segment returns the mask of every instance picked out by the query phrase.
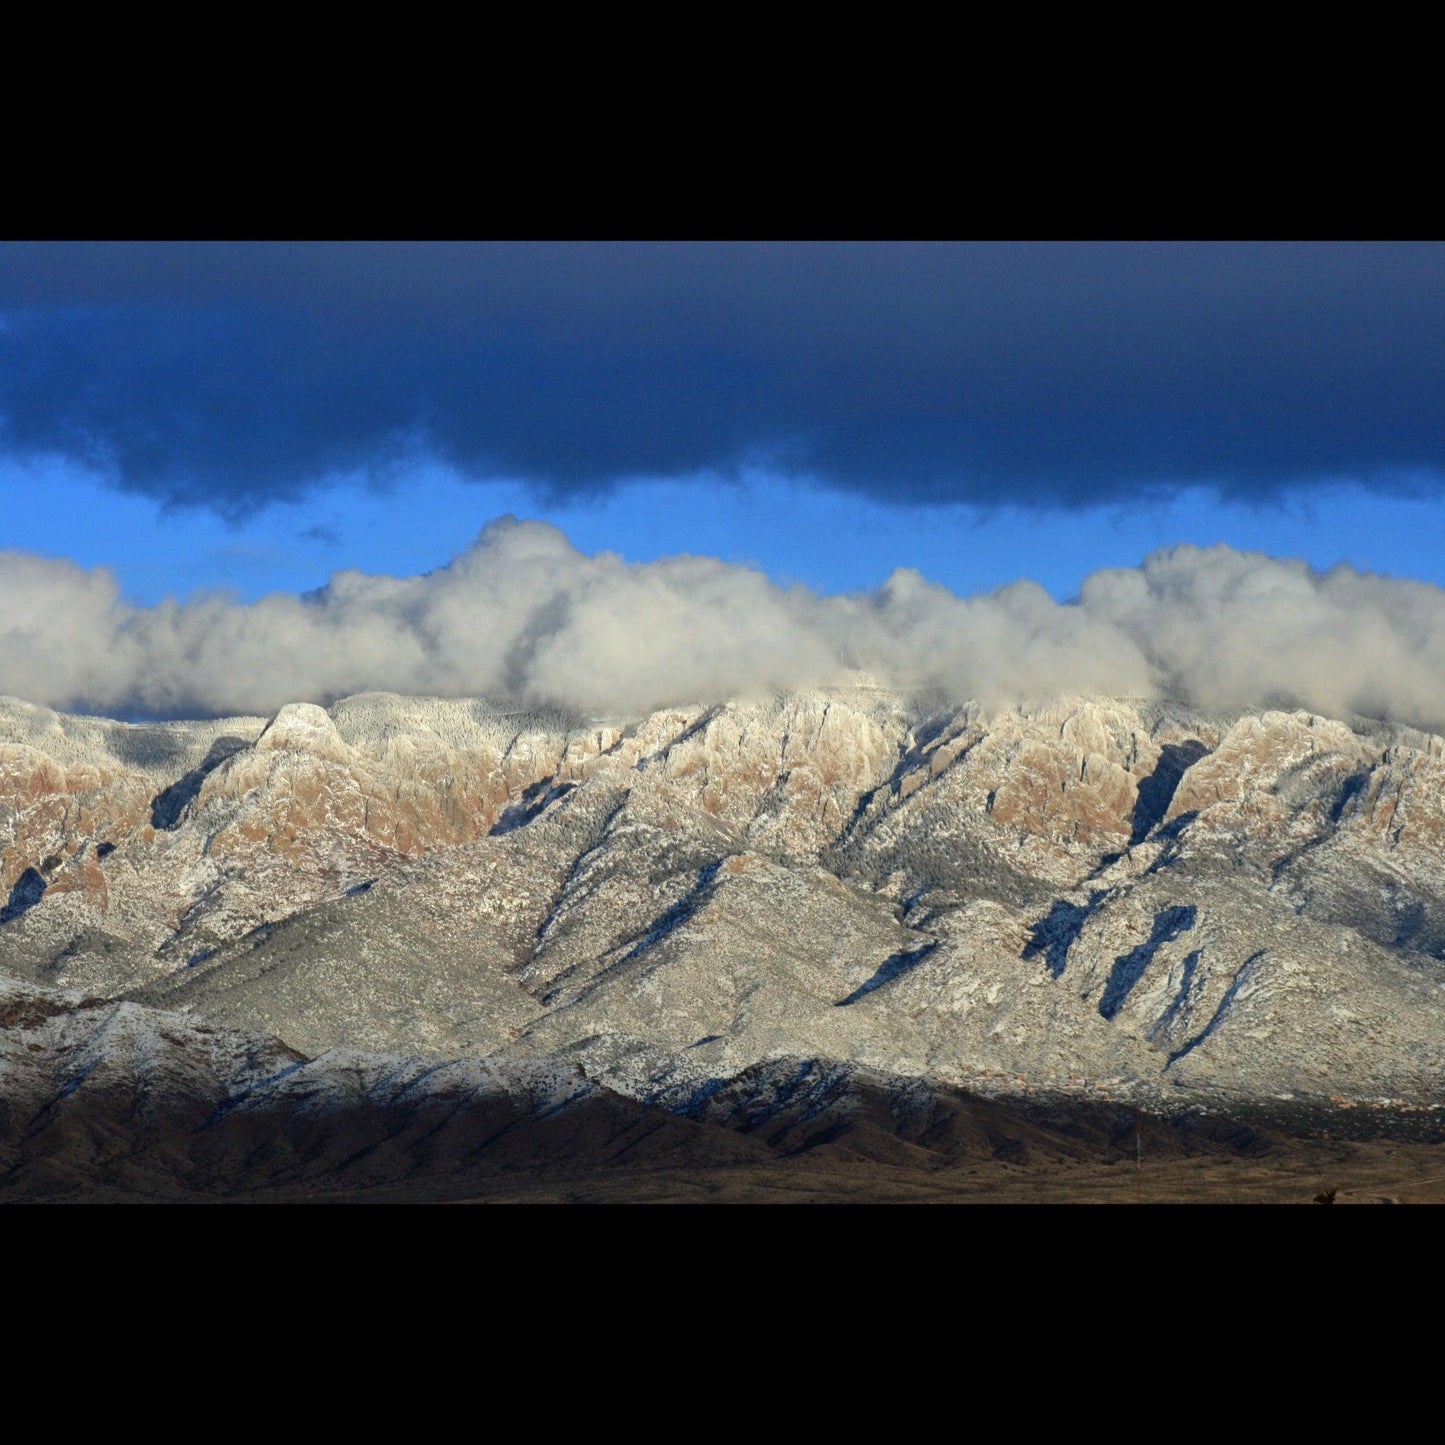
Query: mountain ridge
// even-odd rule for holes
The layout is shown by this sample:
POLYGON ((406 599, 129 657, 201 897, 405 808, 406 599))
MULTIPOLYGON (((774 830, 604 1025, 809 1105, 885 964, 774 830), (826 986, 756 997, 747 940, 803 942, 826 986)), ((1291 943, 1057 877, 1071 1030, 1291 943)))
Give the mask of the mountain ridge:
POLYGON ((587 1074, 644 1102, 672 1101, 782 1058, 815 1058, 966 1090, 1003 1076, 1078 1099, 1302 1098, 1445 1103, 1445 739, 1383 722, 1268 710, 1214 715, 1173 703, 1076 697, 994 711, 862 685, 600 720, 473 700, 367 694, 332 705, 291 704, 267 718, 136 724, 72 717, 0 698, 0 973, 19 984, 111 999, 261 1035, 307 1059, 343 1049, 437 1060, 510 1054, 586 1060, 587 1074))

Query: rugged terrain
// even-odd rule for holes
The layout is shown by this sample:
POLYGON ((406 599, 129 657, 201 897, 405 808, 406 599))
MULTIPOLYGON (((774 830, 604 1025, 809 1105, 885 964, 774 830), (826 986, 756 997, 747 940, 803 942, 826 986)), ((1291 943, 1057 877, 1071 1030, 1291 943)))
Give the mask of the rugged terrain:
POLYGON ((658 1179, 795 1176, 800 1161, 844 1182, 805 1197, 853 1198, 866 1160, 872 1197, 914 1197, 904 1180, 1014 1179, 1090 1166, 1157 1164, 1163 1157, 1244 1159, 1309 1134, 1358 1152, 1385 1140, 1399 1171, 1428 1181, 1445 1111, 1445 740, 1381 722, 1275 711, 1211 716, 1174 704, 1079 698, 994 714, 860 684, 852 688, 607 719, 529 713, 497 703, 371 695, 204 723, 123 724, 0 701, 0 1198, 227 1197, 424 1189, 438 1197, 696 1197, 658 1179), (557 1192, 559 1171, 602 1182, 557 1192))

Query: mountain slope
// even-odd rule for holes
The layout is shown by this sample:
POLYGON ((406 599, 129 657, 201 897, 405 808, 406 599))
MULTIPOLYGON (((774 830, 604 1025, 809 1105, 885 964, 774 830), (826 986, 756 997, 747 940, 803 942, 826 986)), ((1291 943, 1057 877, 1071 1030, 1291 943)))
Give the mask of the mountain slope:
POLYGON ((589 1073, 644 1098, 712 1084, 781 1058, 823 1058, 950 1086, 984 1088, 1001 1076, 1087 1098, 1342 1096, 1440 1102, 1445 1059, 1445 741, 1406 728, 1273 711, 1227 716, 1119 699, 1072 699, 995 714, 862 685, 616 719, 535 715, 490 702, 372 696, 285 708, 274 718, 137 726, 61 716, 11 700, 0 704, 0 964, 17 981, 157 1007, 223 1028, 257 1032, 309 1059, 340 1048, 434 1059, 585 1056, 589 1073))

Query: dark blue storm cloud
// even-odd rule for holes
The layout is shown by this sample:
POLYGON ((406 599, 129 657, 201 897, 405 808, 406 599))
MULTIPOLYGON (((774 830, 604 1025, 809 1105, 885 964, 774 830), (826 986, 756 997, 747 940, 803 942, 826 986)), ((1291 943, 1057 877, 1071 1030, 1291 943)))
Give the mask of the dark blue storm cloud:
POLYGON ((763 468, 900 504, 946 501, 1067 508, 1212 485, 1224 497, 1261 499, 1319 481, 1357 481, 1382 490, 1445 490, 1445 244, 1187 243, 656 243, 13 243, 0 246, 0 450, 14 456, 61 455, 98 469, 128 490, 238 516, 342 474, 386 482, 416 457, 435 456, 471 478, 524 477, 553 498, 607 488, 622 480, 763 468))

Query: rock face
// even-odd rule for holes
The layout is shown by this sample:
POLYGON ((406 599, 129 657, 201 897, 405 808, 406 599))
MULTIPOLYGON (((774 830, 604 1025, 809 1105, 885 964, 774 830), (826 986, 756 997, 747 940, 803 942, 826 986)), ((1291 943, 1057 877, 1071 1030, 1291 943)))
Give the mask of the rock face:
POLYGON ((980 1092, 1041 1090, 1132 1101, 1219 1095, 1445 1102, 1445 740, 1382 724, 1275 711, 1223 717, 1126 700, 1070 699, 996 715, 860 685, 619 720, 528 714, 498 703, 372 696, 284 708, 275 717, 129 726, 0 701, 0 972, 19 986, 89 997, 246 1034, 303 1059, 342 1049, 431 1059, 560 1058, 625 1095, 672 1106, 779 1059, 820 1059, 980 1092))

